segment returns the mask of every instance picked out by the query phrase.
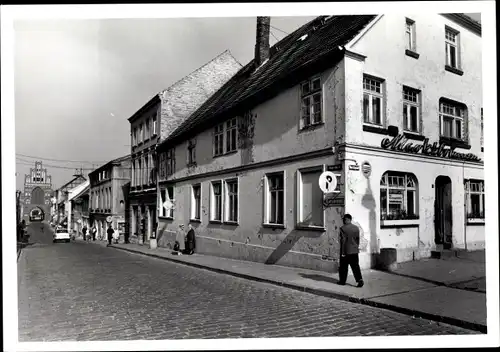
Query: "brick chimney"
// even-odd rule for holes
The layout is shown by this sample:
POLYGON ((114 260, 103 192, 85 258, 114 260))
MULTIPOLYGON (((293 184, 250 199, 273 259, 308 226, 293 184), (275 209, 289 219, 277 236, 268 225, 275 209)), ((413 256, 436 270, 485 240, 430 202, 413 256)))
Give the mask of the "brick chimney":
POLYGON ((255 52, 255 64, 258 68, 265 60, 269 58, 270 50, 269 38, 270 34, 270 17, 257 17, 256 39, 255 52))

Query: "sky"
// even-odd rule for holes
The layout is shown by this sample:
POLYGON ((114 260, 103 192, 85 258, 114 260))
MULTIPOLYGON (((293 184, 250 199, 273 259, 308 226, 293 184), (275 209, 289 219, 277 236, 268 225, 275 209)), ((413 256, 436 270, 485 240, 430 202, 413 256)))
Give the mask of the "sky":
MULTIPOLYGON (((122 19, 87 20, 56 20, 18 21, 14 22, 15 36, 15 118, 16 140, 16 189, 22 189, 25 176, 36 160, 42 160, 52 177, 53 189, 58 188, 71 179, 76 168, 84 167, 84 174, 89 173, 91 169, 130 152, 130 131, 127 119, 155 94, 166 88, 227 49, 243 66, 254 57, 256 17, 222 18, 122 19)), ((271 45, 315 17, 271 17, 271 45)), ((480 20, 480 14, 470 14, 475 20, 480 20)))

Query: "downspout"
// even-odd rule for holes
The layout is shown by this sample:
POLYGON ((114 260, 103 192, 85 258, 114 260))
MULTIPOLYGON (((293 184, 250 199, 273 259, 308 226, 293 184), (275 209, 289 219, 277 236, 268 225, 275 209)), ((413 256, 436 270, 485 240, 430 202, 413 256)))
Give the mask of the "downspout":
POLYGON ((467 251, 467 197, 467 193, 465 189, 465 180, 464 169, 465 161, 463 161, 463 166, 462 171, 463 169, 463 176, 462 174, 464 185, 464 241, 465 251, 467 251))

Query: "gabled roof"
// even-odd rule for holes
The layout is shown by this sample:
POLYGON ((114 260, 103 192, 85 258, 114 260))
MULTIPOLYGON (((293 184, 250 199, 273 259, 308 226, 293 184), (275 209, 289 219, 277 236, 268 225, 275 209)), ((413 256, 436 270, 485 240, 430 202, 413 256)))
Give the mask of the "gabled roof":
POLYGON ((209 127, 216 122, 222 122, 224 119, 243 112, 245 108, 252 107, 265 101, 276 95, 281 91, 296 84, 307 77, 308 69, 310 74, 331 66, 341 59, 343 54, 341 46, 345 45, 371 21, 377 16, 374 15, 345 15, 341 16, 322 16, 317 18, 301 27, 274 45, 270 51, 270 58, 260 67, 256 69, 254 59, 246 65, 213 95, 183 123, 158 147, 159 151, 166 149, 187 135, 200 132, 209 127))
POLYGON ((89 180, 86 180, 86 181, 76 187, 71 190, 69 195, 68 197, 68 201, 70 201, 80 196, 90 189, 90 184, 89 180))
MULTIPOLYGON (((232 61, 237 65, 238 69, 242 66, 232 55, 229 50, 226 50, 213 58, 209 61, 187 75, 177 81, 162 91, 156 94, 144 105, 127 120, 131 123, 142 115, 146 111, 151 107, 161 102, 162 98, 164 99, 168 99, 171 92, 174 92, 174 96, 177 90, 183 86, 187 84, 194 79, 199 81, 199 73, 203 72, 206 67, 211 65, 219 61, 223 62, 232 61)), ((195 98, 191 95, 195 94, 195 90, 189 93, 190 98, 195 98)), ((220 66, 219 70, 223 69, 220 66)), ((233 73, 237 70, 235 70, 231 72, 233 73)), ((203 95, 203 101, 205 98, 203 95)), ((204 87, 199 87, 203 89, 204 87)))
POLYGON ((79 178, 83 178, 85 181, 86 179, 83 175, 79 175, 77 176, 76 176, 71 180, 62 186, 57 189, 60 190, 64 188, 69 185, 76 180, 81 179, 79 178))
POLYGON ((131 155, 129 154, 130 155, 123 156, 112 160, 101 166, 89 173, 89 176, 94 174, 111 165, 118 165, 124 161, 128 160, 126 159, 131 159, 131 155))

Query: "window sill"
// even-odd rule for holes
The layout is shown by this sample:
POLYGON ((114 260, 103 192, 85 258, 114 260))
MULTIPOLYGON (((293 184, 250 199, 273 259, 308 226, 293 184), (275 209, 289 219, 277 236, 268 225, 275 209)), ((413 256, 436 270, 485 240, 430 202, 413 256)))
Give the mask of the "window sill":
POLYGON ((485 219, 483 218, 468 218, 467 221, 467 225, 485 225, 485 219))
POLYGON ((315 226, 303 225, 297 224, 295 227, 296 230, 300 230, 311 231, 325 232, 326 230, 326 228, 322 226, 315 226))
POLYGON ((320 128, 324 126, 324 122, 319 122, 317 123, 313 123, 306 126, 304 126, 300 128, 299 132, 303 132, 310 131, 320 128))
POLYGON ((285 229, 285 225, 283 224, 275 224, 265 223, 262 225, 264 228, 281 229, 285 229))
POLYGON ((164 216, 160 216, 158 218, 163 220, 167 220, 172 221, 175 219, 172 217, 164 216))
POLYGON ((439 142, 440 140, 440 143, 453 147, 464 149, 471 149, 471 145, 470 145, 466 142, 465 141, 453 138, 441 136, 439 142))
POLYGON ((426 137, 416 132, 405 131, 404 134, 404 136, 408 139, 421 141, 425 140, 426 137))
POLYGON ((381 225, 380 223, 381 228, 405 227, 419 227, 419 219, 410 219, 406 220, 381 220, 381 225))
POLYGON ((364 123, 363 127, 363 131, 373 133, 385 135, 388 135, 389 133, 388 129, 378 125, 375 125, 364 123))
POLYGON ((406 49, 405 52, 406 55, 411 57, 415 59, 419 59, 419 54, 416 52, 412 50, 406 49))
POLYGON ((212 224, 223 224, 223 221, 219 220, 209 220, 209 223, 212 224))
POLYGON ((201 223, 202 222, 201 219, 191 219, 188 221, 195 223, 201 223))
POLYGON ((225 221, 223 222, 225 225, 238 226, 239 226, 239 223, 238 222, 230 221, 225 221))
POLYGON ((445 70, 452 73, 456 74, 460 76, 463 76, 464 72, 461 70, 457 68, 452 67, 448 65, 445 65, 445 70))

